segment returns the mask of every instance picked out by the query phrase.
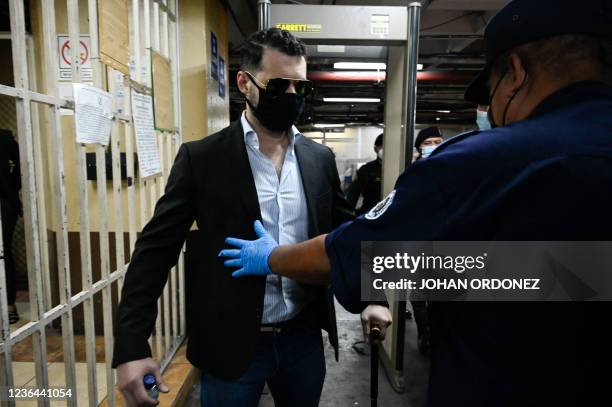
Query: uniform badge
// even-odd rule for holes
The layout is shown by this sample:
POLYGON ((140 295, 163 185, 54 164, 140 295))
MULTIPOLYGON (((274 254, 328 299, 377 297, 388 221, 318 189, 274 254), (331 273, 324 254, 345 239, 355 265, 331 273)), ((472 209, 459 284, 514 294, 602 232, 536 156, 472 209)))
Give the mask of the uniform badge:
POLYGON ((364 217, 369 220, 374 220, 382 216, 391 205, 393 201, 396 192, 394 189, 390 194, 369 211, 364 217))

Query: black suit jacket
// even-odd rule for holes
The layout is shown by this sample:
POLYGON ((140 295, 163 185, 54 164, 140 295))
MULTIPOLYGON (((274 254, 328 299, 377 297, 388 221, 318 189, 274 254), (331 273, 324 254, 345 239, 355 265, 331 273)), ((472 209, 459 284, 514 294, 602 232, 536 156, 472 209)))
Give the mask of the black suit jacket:
MULTIPOLYGON (((113 367, 125 362, 151 356, 147 340, 153 328, 157 312, 156 302, 167 279, 169 269, 175 264, 189 229, 195 219, 198 226, 195 241, 198 247, 198 264, 188 268, 186 275, 188 358, 190 362, 205 372, 226 380, 237 379, 249 367, 254 352, 262 316, 265 285, 265 277, 234 278, 217 253, 226 246, 223 240, 228 236, 256 239, 253 227, 254 220, 261 219, 257 193, 247 154, 241 123, 237 121, 221 131, 204 139, 184 144, 179 150, 168 180, 165 193, 157 203, 153 217, 143 230, 136 244, 124 282, 121 301, 117 311, 113 367)), ((342 192, 333 153, 330 149, 304 137, 299 137, 295 146, 308 208, 309 238, 328 232, 354 215, 342 192)), ((321 287, 315 304, 322 327, 328 330, 330 341, 337 351, 337 336, 332 297, 327 287, 321 287)))

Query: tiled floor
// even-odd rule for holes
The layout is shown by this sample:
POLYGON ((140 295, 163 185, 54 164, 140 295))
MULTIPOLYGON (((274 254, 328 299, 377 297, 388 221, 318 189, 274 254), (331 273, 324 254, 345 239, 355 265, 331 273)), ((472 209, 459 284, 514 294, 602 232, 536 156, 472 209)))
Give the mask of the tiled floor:
MULTIPOLYGON (((35 370, 31 336, 12 346, 11 352, 13 361, 13 378, 16 387, 36 387, 35 370)), ((63 339, 60 330, 50 327, 46 327, 46 346, 49 381, 49 386, 65 386, 65 366, 63 362, 63 339)), ((87 406, 89 401, 88 394, 88 371, 86 361, 86 344, 84 335, 74 335, 77 381, 76 396, 78 401, 77 406, 87 406)), ((105 362, 104 341, 104 336, 96 336, 95 352, 96 356, 96 385, 98 402, 102 401, 107 395, 107 386, 105 362)), ((21 320, 10 326, 12 332, 30 321, 29 306, 27 292, 19 292, 16 303, 21 320)), ((35 400, 24 400, 16 403, 20 407, 28 407, 37 405, 35 400)), ((66 401, 52 401, 50 406, 66 406, 66 401)), ((155 338, 151 341, 155 344, 155 338)))
MULTIPOLYGON (((36 387, 35 370, 33 359, 31 336, 12 346, 12 350, 14 383, 16 387, 36 387)), ((65 386, 65 366, 63 362, 63 345, 61 333, 49 326, 46 330, 46 346, 48 366, 49 386, 65 386)), ((85 351, 85 338, 81 335, 75 335, 76 372, 77 382, 76 396, 78 401, 77 406, 88 406, 88 374, 85 351)), ((98 401, 102 400, 107 394, 106 373, 104 359, 104 339, 101 335, 96 340, 96 384, 98 401)), ((29 306, 27 292, 19 291, 16 304, 21 318, 17 323, 10 326, 12 332, 30 321, 29 306)), ((38 406, 35 400, 22 400, 15 404, 20 407, 38 406)), ((66 406, 66 401, 52 401, 50 406, 66 406)))
MULTIPOLYGON (((14 378, 16 387, 37 387, 36 382, 33 362, 13 362, 14 378)), ((87 365, 84 363, 77 363, 76 367, 77 385, 76 394, 78 406, 88 406, 88 378, 87 365)), ((65 386, 65 368, 63 363, 51 363, 48 365, 49 383, 50 386, 59 387, 65 386)), ((106 383, 105 363, 96 363, 96 384, 98 401, 102 400, 106 395, 107 384, 106 383)), ((16 403, 17 407, 33 407, 37 406, 36 400, 23 400, 16 403)), ((51 402, 52 407, 68 405, 65 401, 56 400, 51 402)))
MULTIPOLYGON (((51 328, 46 328, 47 362, 63 362, 63 338, 59 332, 51 328)), ((21 362, 32 362, 33 360, 31 336, 13 346, 12 350, 13 360, 21 362)), ((77 362, 86 362, 86 354, 85 337, 81 335, 74 336, 75 348, 75 356, 77 362)), ((104 346, 104 337, 100 336, 96 336, 96 361, 100 363, 105 363, 104 346)))
MULTIPOLYGON (((362 339, 361 326, 358 315, 349 314, 337 305, 337 314, 341 351, 340 363, 335 362, 332 349, 325 338, 326 348, 327 374, 320 405, 321 407, 366 406, 370 404, 369 393, 369 357, 360 355, 352 349, 353 343, 362 339)), ((398 394, 392 389, 382 368, 379 371, 379 405, 387 407, 424 407, 429 363, 416 349, 416 329, 413 321, 407 321, 406 328, 405 372, 406 393, 398 394)), ((13 348, 13 365, 15 386, 35 386, 35 377, 31 341, 23 340, 13 348)), ((62 353, 63 346, 61 335, 50 327, 47 332, 47 353, 50 384, 54 386, 61 386, 65 384, 65 377, 62 353)), ((88 405, 87 367, 85 363, 85 344, 83 336, 75 336, 75 351, 77 358, 77 389, 78 405, 88 405)), ((96 379, 99 402, 106 396, 106 380, 103 337, 97 336, 96 341, 97 375, 96 379)), ((29 307, 27 302, 18 302, 18 309, 22 318, 20 322, 11 326, 11 331, 29 321, 29 307)), ((186 407, 199 407, 199 384, 196 384, 186 403, 186 407)), ((259 407, 273 407, 274 403, 267 389, 260 402, 259 407)), ((36 401, 19 401, 17 407, 36 407, 36 401)), ((55 401, 50 404, 54 407, 67 405, 61 401, 55 401)))

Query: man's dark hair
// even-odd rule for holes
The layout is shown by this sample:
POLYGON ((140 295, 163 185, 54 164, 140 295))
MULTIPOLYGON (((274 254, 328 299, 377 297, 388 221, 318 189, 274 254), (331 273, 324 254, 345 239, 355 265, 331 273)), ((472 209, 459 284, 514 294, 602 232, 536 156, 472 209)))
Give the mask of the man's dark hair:
POLYGON ((379 134, 375 140, 374 146, 383 146, 383 137, 384 133, 379 134))
POLYGON ((261 61, 265 48, 276 50, 290 56, 302 56, 306 57, 306 46, 302 41, 287 31, 276 28, 269 28, 269 29, 256 32, 249 36, 246 42, 241 48, 241 70, 247 70, 256 72, 261 69, 261 61))
POLYGON ((551 74, 561 79, 575 81, 584 79, 586 63, 590 68, 587 72, 594 68, 599 74, 599 78, 590 79, 599 79, 612 85, 612 39, 582 34, 568 34, 548 38, 525 44, 508 51, 498 58, 493 67, 494 72, 502 73, 507 69, 510 55, 515 52, 520 58, 529 74, 544 72, 551 74))

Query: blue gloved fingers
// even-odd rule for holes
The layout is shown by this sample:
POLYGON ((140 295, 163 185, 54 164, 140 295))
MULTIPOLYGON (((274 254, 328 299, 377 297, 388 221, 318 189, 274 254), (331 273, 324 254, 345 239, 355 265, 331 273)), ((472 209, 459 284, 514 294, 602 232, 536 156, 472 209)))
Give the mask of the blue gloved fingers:
POLYGON ((231 245, 236 247, 241 248, 250 243, 252 242, 250 241, 229 237, 225 239, 226 244, 231 245))
POLYGON ((245 271, 244 268, 240 268, 232 273, 232 277, 236 278, 248 275, 245 271))
POLYGON ((236 259, 226 260, 223 264, 227 267, 242 267, 243 264, 242 259, 238 258, 236 259))
POLYGON ((254 223, 254 228, 256 233, 260 238, 265 236, 267 233, 267 232, 262 223, 260 220, 256 220, 254 223))
POLYGON ((219 257, 228 257, 235 258, 240 257, 241 250, 237 249, 224 249, 219 253, 219 257))

